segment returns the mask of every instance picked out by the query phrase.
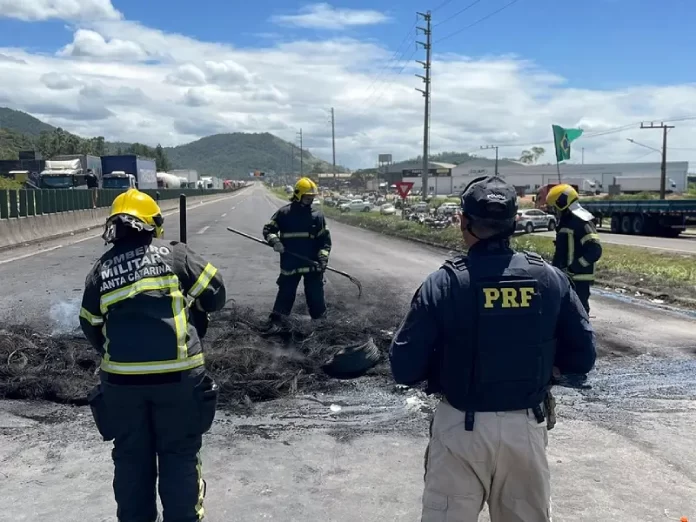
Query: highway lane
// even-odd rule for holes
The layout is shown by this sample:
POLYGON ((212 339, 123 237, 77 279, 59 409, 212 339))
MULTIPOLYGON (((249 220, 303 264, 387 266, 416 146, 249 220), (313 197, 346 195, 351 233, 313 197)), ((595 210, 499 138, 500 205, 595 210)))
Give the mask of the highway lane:
MULTIPOLYGON (((614 234, 600 231, 599 234, 602 242, 608 244, 612 244, 639 247, 674 253, 691 254, 696 254, 696 236, 692 235, 683 235, 677 238, 670 238, 614 234)), ((536 235, 548 237, 555 237, 555 232, 537 232, 536 235)))
MULTIPOLYGON (((358 383, 345 383, 345 394, 298 399, 260 406, 254 417, 220 417, 204 451, 211 518, 249 522, 259 520, 416 520, 418 515, 427 418, 418 408, 407 410, 403 398, 386 389, 375 390, 358 383), (416 432, 406 428, 406 416, 419 422, 416 432), (329 413, 331 403, 344 408, 341 414, 329 413), (339 429, 352 434, 347 439, 333 435, 339 429), (373 422, 380 427, 370 434, 363 430, 373 422)), ((555 514, 560 521, 604 522, 613 518, 648 520, 661 518, 667 510, 678 518, 693 507, 696 475, 682 463, 696 460, 696 450, 687 438, 696 428, 695 402, 675 397, 673 376, 694 371, 688 363, 669 367, 676 358, 690 359, 696 342, 696 321, 681 315, 630 302, 593 296, 593 320, 602 350, 616 355, 602 360, 595 377, 597 393, 587 402, 579 392, 559 392, 561 422, 551 434, 550 460, 554 479, 555 514), (627 377, 636 380, 607 390, 607 382, 624 383, 627 377), (643 397, 656 388, 658 397, 643 397), (663 366, 651 366, 656 355, 663 366)), ((99 443, 84 409, 60 410, 59 422, 44 425, 21 417, 28 405, 0 405, 0 489, 0 512, 20 513, 12 520, 113 520, 110 480, 108 445, 99 443), (24 432, 1 428, 12 425, 24 426, 24 432)), ((276 288, 277 256, 268 248, 227 232, 228 225, 260 237, 263 224, 282 202, 257 185, 235 198, 196 209, 189 214, 189 244, 221 268, 231 297, 264 310, 271 306, 276 288)), ((440 266, 447 253, 330 221, 334 246, 331 264, 364 280, 367 306, 374 306, 382 295, 388 299, 379 306, 404 306, 426 274, 440 266)), ((0 298, 0 321, 24 316, 55 327, 45 313, 53 305, 78 300, 86 272, 103 249, 102 241, 92 239, 0 265, 0 275, 5 291, 0 298)), ((330 302, 353 295, 354 287, 340 277, 329 273, 327 293, 330 302)), ((178 217, 166 221, 167 237, 176 238, 178 217)))

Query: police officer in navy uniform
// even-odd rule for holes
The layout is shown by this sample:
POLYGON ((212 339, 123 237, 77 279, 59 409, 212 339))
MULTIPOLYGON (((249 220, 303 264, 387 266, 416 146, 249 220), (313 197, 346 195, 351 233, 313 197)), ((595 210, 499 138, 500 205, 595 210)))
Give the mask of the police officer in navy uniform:
POLYGON ((114 479, 113 484, 119 522, 157 521, 157 478, 165 522, 196 522, 204 519, 205 484, 200 455, 202 437, 214 420, 218 388, 206 371, 201 341, 207 328, 208 314, 221 309, 226 301, 226 291, 221 275, 216 268, 181 243, 162 239, 164 221, 159 206, 150 196, 133 188, 115 198, 102 238, 113 246, 98 259, 87 277, 80 313, 80 323, 84 334, 102 358, 100 369, 101 383, 90 394, 89 401, 98 430, 105 441, 113 440, 114 479))
POLYGON ((475 521, 486 502, 493 522, 550 522, 550 476, 546 453, 548 423, 547 394, 555 367, 562 373, 587 374, 595 364, 595 336, 587 315, 567 276, 534 253, 517 253, 509 246, 518 207, 515 189, 498 176, 473 179, 461 196, 461 228, 469 255, 455 258, 427 277, 414 295, 409 311, 394 338, 390 351, 391 368, 397 383, 411 386, 427 380, 428 390, 441 398, 430 427, 430 440, 426 454, 426 469, 422 511, 422 522, 475 521))

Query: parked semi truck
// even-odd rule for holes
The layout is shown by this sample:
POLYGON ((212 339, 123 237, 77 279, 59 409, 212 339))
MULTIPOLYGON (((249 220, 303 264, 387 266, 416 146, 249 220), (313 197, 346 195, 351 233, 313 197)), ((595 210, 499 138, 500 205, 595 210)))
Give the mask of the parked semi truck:
POLYGON ((120 189, 137 188, 141 190, 150 189, 156 189, 158 186, 157 181, 156 162, 154 159, 146 158, 135 155, 110 155, 108 156, 102 156, 101 160, 103 175, 103 188, 108 189, 120 189))
POLYGON ((90 170, 96 175, 99 181, 102 177, 101 157, 89 155, 61 155, 45 161, 45 169, 39 174, 39 187, 45 189, 87 189, 87 171, 90 170))
POLYGON ((689 200, 627 200, 581 201, 581 205, 595 216, 598 224, 602 227, 604 219, 609 219, 611 231, 615 233, 652 236, 677 237, 687 226, 688 221, 696 218, 696 199, 689 200))
MULTIPOLYGON (((614 176, 614 185, 619 185, 621 194, 622 193, 628 194, 646 192, 660 192, 660 186, 661 180, 660 176, 647 177, 635 176, 614 176)), ((670 193, 676 190, 676 183, 670 178, 666 179, 665 188, 667 193, 670 193)))

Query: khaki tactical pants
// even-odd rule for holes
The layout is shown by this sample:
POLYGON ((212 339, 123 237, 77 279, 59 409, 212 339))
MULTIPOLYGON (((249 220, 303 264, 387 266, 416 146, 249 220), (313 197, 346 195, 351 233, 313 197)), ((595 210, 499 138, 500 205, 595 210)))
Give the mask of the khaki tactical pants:
POLYGON ((546 453, 548 438, 546 422, 538 423, 531 410, 504 412, 476 412, 473 431, 465 431, 465 414, 445 402, 440 402, 431 426, 431 438, 426 454, 425 490, 423 496, 422 522, 477 522, 484 503, 488 503, 491 522, 551 522, 550 503, 550 475, 546 453))

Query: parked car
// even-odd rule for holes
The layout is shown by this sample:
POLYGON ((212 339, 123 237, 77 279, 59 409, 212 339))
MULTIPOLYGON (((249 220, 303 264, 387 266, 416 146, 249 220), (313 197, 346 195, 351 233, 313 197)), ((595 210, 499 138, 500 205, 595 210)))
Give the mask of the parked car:
POLYGON ((450 202, 446 202, 439 206, 437 210, 437 215, 450 215, 455 213, 460 210, 460 206, 456 203, 450 202))
POLYGON ((390 203, 387 203, 380 206, 380 214, 385 215, 393 215, 396 213, 396 209, 394 205, 390 203))
POLYGON ((546 213, 541 210, 535 209, 524 209, 518 211, 516 219, 517 223, 516 228, 518 230, 523 230, 527 233, 531 233, 539 229, 544 229, 550 231, 556 230, 556 218, 551 214, 546 213))
POLYGON ((369 212, 371 209, 371 203, 367 202, 360 199, 355 199, 349 202, 339 205, 339 209, 343 212, 354 211, 361 212, 369 212))
POLYGON ((417 203, 412 207, 413 212, 420 213, 427 213, 428 211, 428 204, 422 201, 417 203))

